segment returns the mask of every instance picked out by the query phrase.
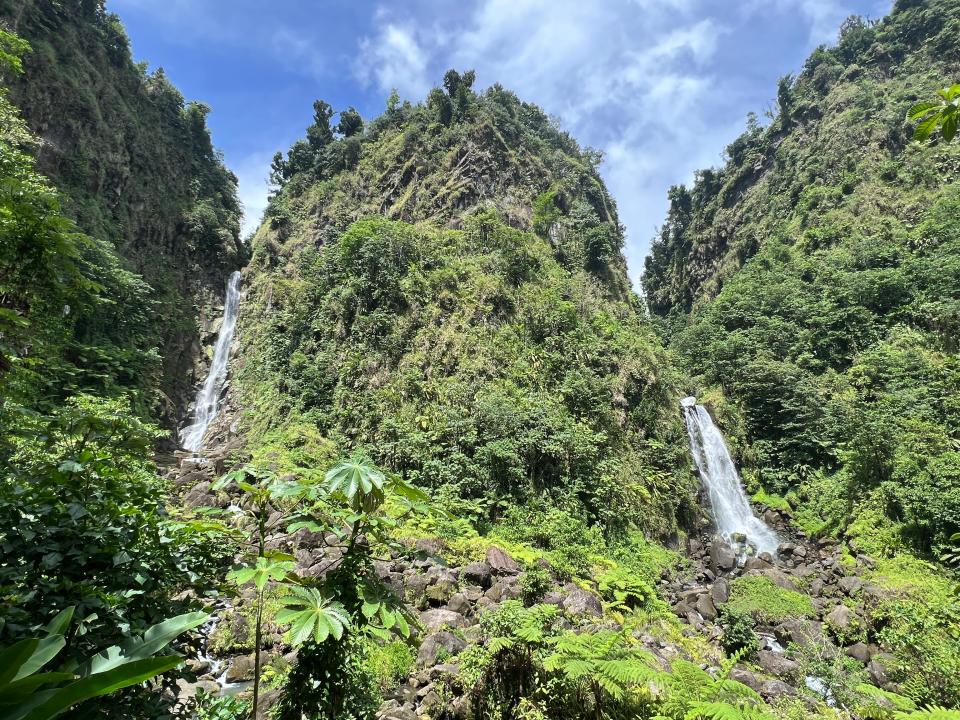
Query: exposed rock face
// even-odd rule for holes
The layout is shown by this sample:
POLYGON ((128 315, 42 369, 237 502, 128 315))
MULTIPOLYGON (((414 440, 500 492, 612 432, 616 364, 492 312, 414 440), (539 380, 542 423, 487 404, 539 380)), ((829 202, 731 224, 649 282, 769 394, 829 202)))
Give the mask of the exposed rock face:
POLYGON ((495 546, 489 548, 486 557, 486 562, 493 571, 498 574, 516 574, 520 572, 520 567, 512 557, 505 551, 495 546))
POLYGON ((593 594, 585 590, 579 588, 569 593, 562 603, 562 607, 570 614, 576 616, 587 616, 600 617, 602 614, 602 605, 599 599, 593 594))
POLYGON ((424 639, 419 648, 417 662, 422 667, 431 667, 437 664, 438 660, 444 656, 449 657, 459 654, 468 644, 463 639, 447 631, 441 631, 429 635, 424 639))

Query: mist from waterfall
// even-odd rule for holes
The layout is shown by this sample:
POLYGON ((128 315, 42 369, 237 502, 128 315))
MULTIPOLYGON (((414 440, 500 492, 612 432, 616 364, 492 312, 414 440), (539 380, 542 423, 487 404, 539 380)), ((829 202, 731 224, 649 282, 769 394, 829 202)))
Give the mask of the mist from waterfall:
POLYGON ((186 450, 197 451, 202 447, 206 431, 218 412, 219 399, 226 381, 230 351, 233 339, 239 308, 239 287, 241 276, 240 271, 234 271, 228 280, 222 325, 219 332, 209 373, 203 385, 198 391, 195 403, 194 422, 180 431, 180 443, 186 450))
POLYGON ((757 553, 768 552, 775 556, 780 540, 773 530, 754 514, 722 434, 705 407, 696 403, 696 398, 688 397, 681 401, 690 443, 691 453, 709 498, 715 524, 720 535, 729 542, 733 543, 734 534, 740 533, 747 537, 747 542, 756 548, 757 553))

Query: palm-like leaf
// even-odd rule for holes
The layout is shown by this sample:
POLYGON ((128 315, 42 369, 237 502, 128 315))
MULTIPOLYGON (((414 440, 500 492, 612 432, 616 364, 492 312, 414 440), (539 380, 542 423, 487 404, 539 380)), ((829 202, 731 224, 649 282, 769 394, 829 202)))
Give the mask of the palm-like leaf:
POLYGON ((944 139, 949 142, 955 137, 960 119, 960 83, 950 87, 941 89, 937 91, 938 100, 921 102, 912 106, 908 112, 908 116, 911 120, 919 121, 914 131, 914 140, 923 141, 928 139, 939 127, 944 139))
POLYGON ((342 495, 354 509, 371 511, 380 505, 384 499, 385 474, 367 460, 359 458, 355 458, 337 464, 326 472, 324 483, 327 492, 333 495, 342 495))
POLYGON ((284 608, 277 613, 276 620, 279 624, 290 625, 288 635, 290 643, 295 646, 301 645, 311 639, 318 644, 323 642, 331 636, 339 640, 343 635, 344 629, 350 625, 350 617, 343 605, 326 597, 316 588, 299 586, 293 586, 291 594, 279 599, 284 608))

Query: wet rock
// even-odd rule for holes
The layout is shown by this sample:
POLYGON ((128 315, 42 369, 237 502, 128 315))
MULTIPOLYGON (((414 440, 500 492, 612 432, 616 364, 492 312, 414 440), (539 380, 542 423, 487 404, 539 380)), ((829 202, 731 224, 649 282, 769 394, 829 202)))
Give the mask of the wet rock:
POLYGON ((793 675, 797 670, 798 664, 779 653, 767 650, 763 650, 758 653, 758 664, 766 673, 780 677, 788 677, 793 675))
POLYGON ((736 565, 736 555, 732 548, 725 541, 720 538, 715 538, 710 545, 710 550, 711 570, 716 573, 723 571, 731 571, 736 565))
POLYGON ((602 605, 599 599, 590 592, 580 588, 577 588, 568 594, 562 603, 563 609, 572 616, 587 616, 598 617, 602 616, 602 605))
POLYGON ((447 631, 442 631, 428 635, 422 642, 418 651, 417 663, 421 667, 431 667, 435 665, 441 660, 443 661, 460 653, 467 645, 466 641, 447 631))
POLYGON ((450 610, 440 609, 434 609, 425 611, 420 614, 420 619, 427 632, 436 632, 446 627, 459 629, 469 626, 469 621, 461 614, 450 610))
POLYGON ((465 566, 462 570, 463 577, 469 582, 477 584, 484 588, 489 588, 491 583, 492 569, 488 563, 480 561, 481 562, 473 562, 465 566))
POLYGON ((520 572, 520 566, 507 552, 496 546, 491 546, 488 550, 486 556, 486 561, 494 573, 503 574, 516 574, 520 572))

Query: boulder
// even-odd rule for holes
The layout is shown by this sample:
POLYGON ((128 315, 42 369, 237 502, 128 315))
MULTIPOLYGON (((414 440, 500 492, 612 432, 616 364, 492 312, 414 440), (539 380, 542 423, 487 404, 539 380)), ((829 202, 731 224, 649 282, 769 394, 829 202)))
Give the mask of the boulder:
POLYGON ((788 677, 794 675, 798 667, 797 663, 787 658, 782 654, 767 650, 761 650, 758 654, 758 665, 768 674, 780 677, 788 677))
POLYGON ((563 601, 562 606, 565 611, 571 615, 576 616, 587 616, 598 617, 602 616, 602 605, 599 599, 592 593, 581 588, 577 588, 569 593, 563 601))
POLYGON ((377 712, 376 717, 379 720, 418 720, 418 716, 411 707, 405 705, 401 706, 396 700, 389 700, 381 705, 377 712))
POLYGON ((857 660, 863 664, 867 664, 870 660, 873 653, 870 646, 862 642, 858 642, 848 648, 844 651, 846 655, 857 660))
POLYGON ((867 670, 873 684, 879 687, 887 686, 890 682, 889 674, 896 661, 895 657, 887 653, 876 653, 867 665, 867 670))
POLYGON ((842 635, 847 635, 858 627, 860 622, 858 616, 853 610, 846 606, 841 604, 836 606, 825 618, 828 625, 835 633, 842 635))
POLYGON ((468 627, 470 623, 464 616, 459 613, 444 609, 432 609, 420 613, 420 621, 428 632, 436 632, 444 628, 452 628, 459 629, 468 627))
POLYGON ((762 683, 759 692, 761 696, 768 700, 776 700, 782 697, 796 695, 796 689, 781 680, 769 680, 762 683))
POLYGON ((719 605, 729 601, 730 589, 729 582, 724 578, 718 578, 711 587, 710 594, 713 601, 714 605, 719 605))
POLYGON ((785 646, 792 643, 802 646, 806 646, 812 642, 821 643, 824 638, 823 626, 821 622, 795 619, 786 621, 774 628, 774 633, 778 641, 785 646))
POLYGON ((695 606, 698 613, 707 621, 712 621, 716 619, 717 615, 717 610, 709 594, 704 594, 699 596, 695 606))
POLYGON ((464 616, 468 616, 472 614, 472 605, 466 596, 462 593, 456 593, 447 601, 447 609, 460 614, 464 616))
POLYGON ((445 580, 441 580, 428 586, 425 591, 425 595, 428 600, 441 604, 449 600, 456 592, 457 588, 456 584, 445 580))
POLYGON ((480 561, 481 562, 473 562, 465 566, 462 570, 463 577, 467 581, 478 585, 484 588, 488 588, 491 582, 492 568, 488 563, 480 561))
POLYGON ((731 669, 729 674, 729 678, 751 688, 756 692, 760 691, 762 683, 754 673, 743 667, 738 665, 731 669))
POLYGON ((447 658, 457 655, 467 646, 466 641, 449 632, 443 631, 427 635, 421 644, 418 653, 417 662, 420 667, 431 667, 437 664, 439 659, 445 662, 447 658))
POLYGON ((420 553, 434 557, 439 556, 445 547, 442 540, 435 538, 421 538, 416 540, 415 545, 415 550, 420 553))
POLYGON ((511 599, 516 599, 520 597, 522 593, 518 582, 515 577, 509 577, 496 581, 484 595, 495 602, 500 602, 511 599))
POLYGON ((507 552, 496 546, 491 546, 488 550, 486 556, 486 561, 494 573, 503 574, 516 574, 520 572, 520 566, 507 552))
POLYGON ((844 593, 851 597, 859 593, 863 587, 863 583, 861 579, 855 576, 845 576, 838 581, 838 585, 844 593))
POLYGON ((711 570, 716 573, 729 571, 736 567, 737 559, 735 552, 723 539, 717 537, 710 543, 710 550, 711 570))
POLYGON ((766 577, 775 585, 783 589, 793 591, 798 591, 798 587, 794 581, 784 572, 776 568, 771 567, 763 570, 759 573, 766 577))

